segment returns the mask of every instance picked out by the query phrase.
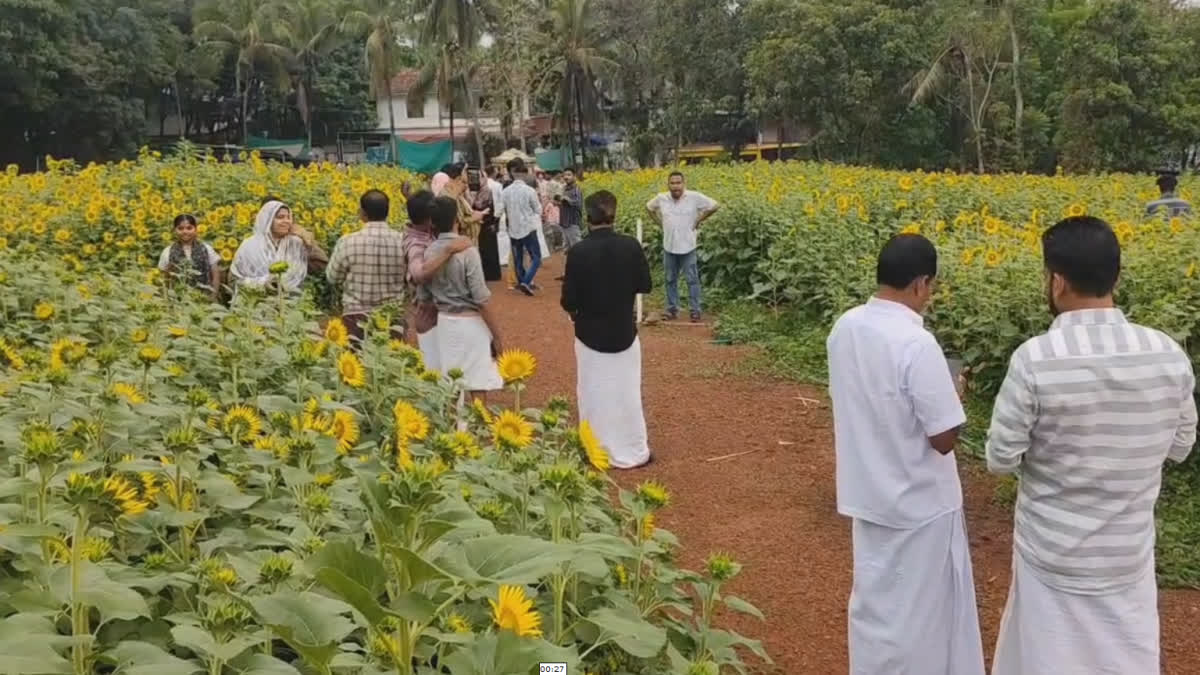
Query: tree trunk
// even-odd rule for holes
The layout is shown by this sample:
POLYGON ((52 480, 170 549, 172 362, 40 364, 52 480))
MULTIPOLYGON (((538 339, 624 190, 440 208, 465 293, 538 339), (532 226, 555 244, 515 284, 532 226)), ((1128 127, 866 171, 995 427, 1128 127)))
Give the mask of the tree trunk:
POLYGON ((247 141, 248 127, 246 117, 248 105, 249 89, 249 82, 252 78, 252 74, 246 73, 243 79, 240 61, 235 69, 235 83, 242 91, 242 98, 240 114, 240 120, 242 144, 244 147, 247 141))
POLYGON ((476 143, 477 155, 479 163, 478 167, 482 171, 487 167, 487 159, 483 142, 483 136, 480 127, 479 111, 477 102, 472 92, 468 88, 464 81, 464 88, 467 92, 467 101, 474 128, 474 135, 476 143))
MULTIPOLYGON (((582 104, 582 95, 580 83, 580 75, 577 69, 573 75, 575 82, 575 93, 576 121, 578 128, 580 143, 580 166, 586 165, 587 139, 585 133, 582 104)), ((571 162, 574 163, 574 157, 571 162)))
POLYGON ((527 99, 527 92, 523 90, 519 93, 518 106, 518 135, 520 139, 520 148, 523 153, 528 153, 526 138, 526 132, 524 126, 526 122, 525 113, 525 107, 527 99))
POLYGON ((383 72, 385 80, 384 87, 387 97, 387 101, 389 121, 389 163, 396 166, 398 160, 396 150, 396 141, 395 114, 393 96, 391 85, 392 77, 390 55, 390 51, 385 41, 383 49, 383 72))
POLYGON ((1014 111, 1014 129, 1015 143, 1019 170, 1024 170, 1025 166, 1023 147, 1023 116, 1024 106, 1023 91, 1021 86, 1020 77, 1021 54, 1020 43, 1015 24, 1014 11, 1011 0, 1007 4, 1007 14, 1012 52, 1012 73, 1015 104, 1014 111))
POLYGON ((173 86, 175 93, 176 112, 179 126, 179 135, 180 139, 186 139, 187 131, 187 123, 183 116, 182 101, 182 93, 180 89, 179 81, 177 75, 173 79, 173 86))
POLYGON ((451 161, 453 164, 456 160, 455 155, 455 147, 456 143, 455 132, 455 107, 452 95, 448 108, 449 108, 449 134, 451 146, 451 161))

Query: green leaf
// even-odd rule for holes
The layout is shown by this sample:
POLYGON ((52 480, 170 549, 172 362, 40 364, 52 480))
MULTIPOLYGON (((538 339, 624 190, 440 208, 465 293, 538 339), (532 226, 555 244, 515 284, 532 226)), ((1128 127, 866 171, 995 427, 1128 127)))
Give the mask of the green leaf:
MULTIPOLYGON (((86 605, 97 609, 105 622, 114 619, 130 620, 150 615, 149 609, 142 595, 130 588, 112 581, 100 567, 84 559, 80 564, 80 580, 78 601, 86 605)), ((50 585, 55 597, 65 606, 72 603, 71 584, 71 566, 64 566, 54 571, 50 580, 50 585)))
POLYGON ((340 614, 329 612, 330 607, 327 599, 313 593, 280 592, 269 596, 250 598, 249 601, 264 624, 270 627, 311 665, 321 668, 327 665, 340 651, 338 643, 354 630, 354 624, 340 614))
POLYGON ((611 640, 631 655, 640 658, 652 658, 660 652, 666 642, 666 631, 662 628, 649 623, 631 612, 622 612, 609 608, 602 608, 588 615, 584 620, 602 630, 597 642, 611 640))
POLYGON ((138 641, 126 641, 120 643, 105 653, 100 659, 115 666, 122 675, 188 675, 205 670, 201 665, 174 656, 154 644, 138 641))
POLYGON ((237 638, 225 643, 218 643, 210 633, 197 626, 183 625, 174 627, 171 631, 172 637, 176 643, 200 655, 226 662, 231 661, 250 648, 257 644, 256 640, 248 638, 237 638))
POLYGON ((244 659, 240 659, 234 664, 234 668, 239 668, 242 675, 300 675, 300 671, 288 663, 264 654, 254 654, 244 659))
POLYGON ((487 582, 499 584, 533 584, 555 571, 570 557, 569 549, 544 540, 520 535, 493 535, 465 541, 446 552, 439 560, 440 565, 457 576, 477 582, 487 582))
POLYGON ((739 597, 731 595, 726 595, 722 598, 726 606, 735 611, 753 616, 765 622, 765 617, 757 607, 745 600, 739 597))

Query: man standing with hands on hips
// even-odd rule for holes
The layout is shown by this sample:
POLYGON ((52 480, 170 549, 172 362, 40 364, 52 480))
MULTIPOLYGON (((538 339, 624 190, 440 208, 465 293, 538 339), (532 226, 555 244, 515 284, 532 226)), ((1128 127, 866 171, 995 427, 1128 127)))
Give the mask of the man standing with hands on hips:
POLYGON ((877 257, 877 291, 865 304, 850 310, 836 321, 827 342, 831 396, 834 420, 838 512, 852 521, 853 578, 848 610, 850 675, 984 675, 984 662, 960 482, 953 450, 966 417, 961 402, 962 380, 955 381, 938 341, 924 326, 922 313, 929 304, 937 272, 937 253, 931 241, 919 235, 899 234, 888 241, 877 257))
POLYGON ((679 309, 678 280, 681 271, 685 277, 688 285, 691 322, 698 322, 701 317, 701 291, 698 268, 697 247, 697 228, 720 208, 718 202, 699 192, 686 189, 684 176, 680 171, 670 173, 667 193, 661 193, 647 203, 646 208, 651 218, 662 226, 663 233, 665 280, 667 299, 666 320, 675 320, 679 309))

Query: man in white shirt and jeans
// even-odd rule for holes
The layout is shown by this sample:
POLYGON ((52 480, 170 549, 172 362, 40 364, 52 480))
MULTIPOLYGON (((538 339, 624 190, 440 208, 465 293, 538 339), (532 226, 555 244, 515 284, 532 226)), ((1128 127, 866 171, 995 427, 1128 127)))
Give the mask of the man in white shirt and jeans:
POLYGON ((853 585, 848 606, 850 675, 983 675, 985 670, 960 483, 953 451, 966 418, 960 399, 961 383, 956 383, 937 339, 924 327, 922 315, 930 300, 937 271, 937 251, 923 236, 901 234, 886 242, 877 261, 878 293, 864 305, 849 310, 836 321, 827 342, 835 437, 838 512, 852 519, 853 585))
POLYGON ((522 160, 514 159, 508 163, 507 168, 513 179, 512 183, 504 189, 501 196, 502 208, 507 216, 508 233, 512 248, 512 262, 516 274, 517 290, 531 297, 535 288, 533 281, 542 261, 542 252, 538 237, 541 228, 542 206, 536 190, 526 182, 527 168, 522 160), (530 258, 529 267, 525 268, 525 256, 527 252, 530 258))
POLYGON ((667 300, 666 319, 671 320, 677 318, 679 306, 678 279, 681 271, 686 278, 689 294, 690 317, 693 322, 699 322, 701 315, 701 289, 698 269, 697 246, 697 230, 702 223, 719 210, 719 203, 700 192, 686 190, 684 175, 678 171, 670 173, 668 184, 669 192, 658 194, 647 203, 646 208, 651 217, 663 227, 665 281, 667 300))

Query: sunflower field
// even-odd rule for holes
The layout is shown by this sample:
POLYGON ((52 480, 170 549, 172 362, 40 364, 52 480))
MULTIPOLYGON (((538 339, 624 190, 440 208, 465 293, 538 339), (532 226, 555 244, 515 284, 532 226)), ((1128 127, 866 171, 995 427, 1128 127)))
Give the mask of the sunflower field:
MULTIPOLYGON (((461 402, 457 373, 428 372, 414 348, 388 339, 386 312, 373 318, 361 355, 351 351, 340 320, 321 324, 313 303, 249 295, 232 309, 164 288, 142 270, 102 273, 98 261, 124 253, 131 263, 161 241, 116 218, 144 208, 146 227, 171 213, 175 203, 143 204, 113 190, 163 178, 172 166, 140 165, 94 169, 86 177, 38 176, 16 180, 44 183, 50 244, 24 220, 7 234, 10 247, 42 254, 0 256, 0 548, 0 671, 8 674, 277 675, 307 673, 504 675, 535 672, 539 662, 567 663, 571 672, 645 674, 744 671, 741 655, 765 655, 759 643, 713 626, 713 616, 725 609, 761 616, 756 609, 721 588, 741 569, 728 555, 714 554, 700 573, 676 566, 677 540, 654 521, 671 500, 667 487, 652 481, 621 491, 607 477, 608 457, 587 425, 572 426, 568 402, 553 399, 544 410, 461 402), (75 222, 70 237, 54 235, 75 219, 70 182, 77 179, 106 192, 99 220, 75 222), (70 242, 94 244, 94 257, 48 260, 44 248, 66 257, 70 242)), ((516 401, 537 367, 529 353, 505 352, 500 366, 516 401)), ((181 173, 179 189, 186 193, 209 180, 181 173)), ((209 220, 209 236, 222 236, 229 224, 209 220)), ((336 179, 317 173, 326 190, 336 179)))

